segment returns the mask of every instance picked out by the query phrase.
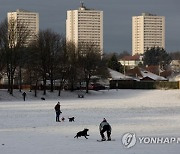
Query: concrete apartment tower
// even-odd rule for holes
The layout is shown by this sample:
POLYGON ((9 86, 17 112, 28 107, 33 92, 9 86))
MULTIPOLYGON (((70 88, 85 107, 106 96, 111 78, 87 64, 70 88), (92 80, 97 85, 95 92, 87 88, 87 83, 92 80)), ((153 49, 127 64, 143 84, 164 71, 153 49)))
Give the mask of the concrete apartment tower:
POLYGON ((163 16, 158 16, 153 14, 147 13, 142 13, 142 15, 140 16, 133 16, 132 19, 132 55, 139 54, 144 54, 144 53, 148 48, 155 47, 165 48, 165 17, 163 16))
MULTIPOLYGON (((18 31, 18 29, 20 26, 18 26, 19 22, 22 26, 22 22, 25 26, 23 27, 27 28, 30 33, 30 34, 27 38, 26 43, 25 41, 25 46, 26 46, 31 42, 37 38, 35 37, 39 32, 39 13, 32 12, 18 9, 14 12, 9 12, 7 13, 8 23, 12 20, 14 21, 17 27, 15 30, 18 31)), ((18 36, 18 32, 16 33, 18 36)))
POLYGON ((100 50, 102 55, 103 53, 103 11, 95 10, 86 8, 82 2, 81 5, 78 10, 69 10, 67 11, 66 28, 66 40, 71 42, 75 43, 75 44, 77 48, 80 43, 87 43, 89 42, 95 44, 100 50))

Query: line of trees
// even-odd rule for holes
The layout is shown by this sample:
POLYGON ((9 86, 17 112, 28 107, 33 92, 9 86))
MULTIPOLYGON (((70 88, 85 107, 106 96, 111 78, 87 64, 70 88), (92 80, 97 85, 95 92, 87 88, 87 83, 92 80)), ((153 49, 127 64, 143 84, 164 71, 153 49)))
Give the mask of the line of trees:
POLYGON ((19 90, 21 91, 22 81, 27 84, 31 85, 35 91, 35 96, 37 96, 38 83, 41 82, 43 89, 43 93, 45 96, 47 89, 47 81, 50 81, 50 91, 53 92, 55 87, 55 81, 59 83, 58 86, 59 91, 58 93, 59 97, 60 95, 65 83, 69 85, 70 90, 73 91, 77 83, 81 84, 82 81, 86 82, 86 91, 88 94, 88 87, 92 76, 108 77, 108 73, 106 63, 102 57, 100 49, 94 44, 90 42, 83 42, 77 46, 71 42, 66 42, 65 37, 49 29, 41 30, 38 35, 34 41, 27 45, 28 39, 31 34, 31 32, 26 24, 22 22, 17 26, 15 20, 9 21, 6 20, 0 24, 0 74, 6 74, 8 78, 8 92, 13 96, 14 78, 18 77, 19 90))

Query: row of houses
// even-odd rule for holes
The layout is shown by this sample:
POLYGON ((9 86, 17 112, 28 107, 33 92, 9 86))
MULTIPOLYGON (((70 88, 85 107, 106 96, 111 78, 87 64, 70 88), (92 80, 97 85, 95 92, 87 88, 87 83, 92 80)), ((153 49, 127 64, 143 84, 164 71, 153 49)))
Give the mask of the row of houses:
MULTIPOLYGON (((170 64, 168 69, 164 70, 160 65, 158 66, 146 66, 144 69, 138 67, 143 65, 143 56, 139 55, 134 55, 132 56, 126 56, 120 59, 119 61, 124 68, 127 68, 129 69, 125 71, 125 69, 124 70, 124 74, 125 74, 129 76, 138 76, 139 79, 144 78, 144 76, 147 76, 151 78, 153 76, 155 76, 151 74, 154 74, 158 76, 166 78, 166 80, 175 81, 180 81, 180 60, 172 60, 170 64)), ((157 78, 160 79, 162 78, 157 78)))
POLYGON ((167 79, 163 77, 150 72, 141 68, 137 67, 134 68, 129 70, 126 75, 123 74, 119 72, 115 71, 111 69, 109 69, 110 74, 111 76, 111 80, 128 80, 143 81, 167 81, 167 79))

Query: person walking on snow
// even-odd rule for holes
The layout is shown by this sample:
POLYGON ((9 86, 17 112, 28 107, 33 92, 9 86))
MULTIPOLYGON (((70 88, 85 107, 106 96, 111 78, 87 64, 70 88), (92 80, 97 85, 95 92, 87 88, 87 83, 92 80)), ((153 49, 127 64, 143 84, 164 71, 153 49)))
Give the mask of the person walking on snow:
POLYGON ((60 106, 60 102, 58 102, 55 106, 56 118, 56 122, 60 122, 59 117, 62 112, 61 113, 60 106))
POLYGON ((111 139, 111 126, 110 125, 105 118, 104 118, 102 122, 100 123, 99 127, 101 138, 102 136, 102 141, 105 141, 106 139, 105 135, 104 134, 106 131, 107 133, 107 137, 108 139, 106 140, 110 141, 111 139))
POLYGON ((23 95, 24 102, 26 98, 26 92, 23 92, 22 97, 23 95))

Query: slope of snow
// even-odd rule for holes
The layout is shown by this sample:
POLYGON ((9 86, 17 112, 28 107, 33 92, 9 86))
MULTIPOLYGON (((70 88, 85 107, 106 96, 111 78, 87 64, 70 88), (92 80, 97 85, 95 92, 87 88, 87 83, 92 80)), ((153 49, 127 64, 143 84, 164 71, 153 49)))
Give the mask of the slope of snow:
POLYGON ((134 132, 138 136, 166 136, 170 137, 172 136, 179 137, 180 123, 180 90, 121 90, 97 91, 99 92, 92 91, 82 99, 77 97, 77 92, 72 93, 63 91, 61 97, 57 97, 57 92, 53 93, 48 93, 45 101, 39 100, 43 96, 39 91, 37 99, 34 97, 32 92, 27 92, 27 101, 23 101, 21 93, 16 90, 14 96, 9 96, 6 91, 0 90, 0 153, 5 154, 71 154, 69 153, 77 154, 81 153, 98 154, 121 154, 142 154, 146 153, 151 154, 157 154, 161 153, 166 154, 177 154, 179 151, 179 144, 142 144, 138 143, 133 147, 129 149, 124 148, 121 141, 123 134, 130 132, 134 132), (96 140, 100 138, 98 127, 104 116, 112 126, 112 138, 116 140, 111 142, 96 142, 96 140), (61 103, 62 116, 66 117, 65 122, 55 123, 55 116, 54 107, 58 100, 61 103), (89 128, 89 139, 82 138, 74 139, 74 137, 78 131, 82 130, 85 128, 89 128), (75 116, 75 122, 68 122, 67 117, 75 116))

